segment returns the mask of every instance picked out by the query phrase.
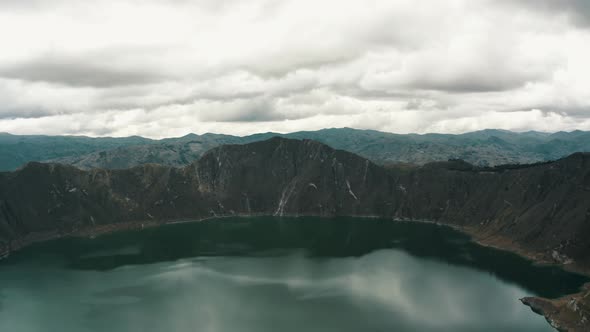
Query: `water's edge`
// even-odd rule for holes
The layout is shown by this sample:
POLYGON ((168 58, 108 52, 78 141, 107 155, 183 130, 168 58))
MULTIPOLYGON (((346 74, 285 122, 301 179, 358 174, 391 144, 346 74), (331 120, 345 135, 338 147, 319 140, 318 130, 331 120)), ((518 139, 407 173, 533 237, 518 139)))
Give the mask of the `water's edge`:
MULTIPOLYGON (((195 219, 186 219, 159 221, 149 220, 93 226, 68 233, 51 232, 35 233, 20 239, 12 241, 6 249, 0 253, 0 260, 7 258, 10 254, 21 250, 34 244, 60 239, 81 237, 92 238, 123 231, 129 231, 187 223, 191 223, 232 218, 274 217, 271 214, 260 214, 243 214, 221 215, 195 219)), ((353 215, 339 216, 286 214, 281 216, 287 218, 299 218, 312 217, 326 219, 338 217, 364 218, 389 220, 393 222, 414 223, 427 223, 449 228, 469 236, 471 240, 479 245, 513 253, 537 265, 555 266, 565 270, 586 276, 590 276, 590 268, 574 264, 564 264, 548 260, 538 253, 522 248, 509 239, 503 236, 486 234, 475 228, 456 225, 427 220, 387 218, 376 215, 353 215)), ((530 307, 534 312, 543 316, 551 326, 560 331, 582 331, 586 326, 588 320, 585 315, 576 304, 590 291, 590 283, 581 288, 580 292, 555 299, 548 299, 537 297, 528 297, 520 299, 522 303, 530 307), (571 311, 580 313, 572 318, 571 311)))

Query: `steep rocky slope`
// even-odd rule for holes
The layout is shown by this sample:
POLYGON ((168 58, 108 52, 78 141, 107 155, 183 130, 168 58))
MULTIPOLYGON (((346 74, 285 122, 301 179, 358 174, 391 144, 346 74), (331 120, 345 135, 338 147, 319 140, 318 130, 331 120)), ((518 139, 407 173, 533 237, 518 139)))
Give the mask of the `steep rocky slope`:
POLYGON ((183 168, 174 168, 150 164, 123 170, 80 170, 69 165, 31 163, 16 172, 0 174, 0 237, 6 241, 34 232, 52 230, 67 232, 90 225, 149 220, 165 220, 202 218, 216 215, 251 214, 373 215, 386 217, 430 220, 474 229, 478 235, 494 238, 505 236, 525 250, 566 261, 572 259, 582 264, 588 263, 590 220, 590 155, 581 153, 550 163, 513 167, 479 168, 460 161, 433 163, 420 167, 384 168, 352 153, 333 149, 316 141, 275 138, 269 140, 243 145, 227 145, 212 149, 196 162, 183 168))

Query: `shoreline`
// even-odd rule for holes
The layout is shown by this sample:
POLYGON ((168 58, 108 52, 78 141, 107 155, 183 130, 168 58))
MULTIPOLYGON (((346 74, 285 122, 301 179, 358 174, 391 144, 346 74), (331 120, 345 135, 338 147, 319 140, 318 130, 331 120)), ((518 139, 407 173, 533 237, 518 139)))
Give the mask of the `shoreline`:
MULTIPOLYGON (((297 214, 285 214, 278 216, 266 213, 250 213, 246 214, 218 215, 199 218, 186 218, 160 221, 148 220, 92 226, 67 232, 53 231, 32 233, 20 239, 10 241, 8 245, 0 246, 0 261, 9 257, 11 253, 19 251, 37 243, 68 238, 84 237, 92 239, 105 235, 125 231, 137 231, 143 229, 201 222, 211 220, 233 218, 250 218, 263 217, 288 218, 315 217, 325 219, 340 217, 354 218, 381 219, 393 222, 433 224, 439 226, 447 227, 466 235, 475 243, 482 246, 513 253, 528 260, 534 265, 558 267, 566 271, 590 277, 590 268, 573 263, 565 264, 552 258, 545 253, 532 251, 524 248, 505 236, 487 233, 474 227, 464 226, 431 220, 386 217, 377 215, 358 215, 336 216, 297 214)), ((590 282, 582 286, 577 293, 567 295, 554 299, 549 299, 538 297, 526 297, 519 300, 534 312, 543 316, 551 326, 559 331, 590 331, 590 286, 590 282)))
POLYGON ((105 235, 123 231, 131 231, 149 228, 201 222, 211 220, 233 218, 253 218, 257 217, 286 218, 297 218, 312 217, 326 219, 341 217, 350 218, 375 219, 382 219, 392 222, 421 223, 447 227, 469 236, 472 241, 484 247, 510 252, 528 260, 537 265, 558 267, 570 272, 590 277, 590 267, 585 267, 575 263, 567 264, 547 258, 546 254, 525 249, 514 243, 511 239, 497 234, 485 236, 474 227, 467 227, 454 224, 431 220, 388 217, 376 215, 337 215, 285 214, 278 216, 266 213, 248 213, 246 214, 218 215, 199 218, 184 218, 159 221, 152 220, 134 221, 91 226, 66 232, 52 231, 31 233, 22 238, 10 241, 8 245, 0 246, 0 261, 13 253, 37 243, 67 238, 86 237, 91 239, 105 235))

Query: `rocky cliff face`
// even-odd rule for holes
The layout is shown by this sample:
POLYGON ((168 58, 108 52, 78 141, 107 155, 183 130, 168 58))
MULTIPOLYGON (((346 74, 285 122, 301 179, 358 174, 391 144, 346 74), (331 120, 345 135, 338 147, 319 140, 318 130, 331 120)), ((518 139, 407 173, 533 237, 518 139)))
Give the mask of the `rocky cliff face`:
POLYGON ((509 244, 556 261, 588 265, 590 254, 590 155, 579 153, 555 162, 512 168, 478 168, 458 161, 430 164, 420 167, 386 169, 354 154, 334 149, 315 141, 275 138, 245 145, 226 145, 211 150, 196 162, 183 168, 146 165, 124 170, 81 170, 65 165, 31 163, 14 173, 0 173, 0 239, 5 243, 35 232, 75 232, 92 226, 129 222, 179 220, 238 214, 296 215, 370 215, 395 218, 437 221, 469 229, 481 238, 510 240, 509 244))
POLYGON ((124 170, 95 170, 83 171, 70 166, 55 164, 30 163, 20 170, 12 173, 3 173, 0 177, 0 236, 5 242, 36 232, 57 231, 67 233, 91 226, 136 221, 192 219, 235 214, 268 214, 272 215, 299 214, 330 215, 387 214, 388 171, 350 153, 334 150, 318 142, 276 139, 245 145, 228 145, 211 150, 196 162, 184 168, 175 168, 153 165, 146 165, 124 170))

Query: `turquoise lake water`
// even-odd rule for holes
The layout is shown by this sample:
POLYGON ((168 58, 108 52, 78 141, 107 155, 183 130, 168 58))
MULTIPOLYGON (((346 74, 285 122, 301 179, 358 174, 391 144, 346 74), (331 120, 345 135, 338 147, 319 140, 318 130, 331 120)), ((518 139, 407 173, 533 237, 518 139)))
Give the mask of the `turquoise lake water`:
POLYGON ((554 297, 574 292, 588 279, 553 267, 539 267, 513 254, 479 246, 466 236, 448 228, 431 224, 405 223, 374 219, 342 218, 229 218, 204 222, 181 224, 102 236, 94 239, 64 239, 32 246, 0 262, 0 331, 22 332, 39 331, 241 331, 245 332, 308 331, 553 331, 544 320, 518 301, 522 296, 538 295, 554 297))

